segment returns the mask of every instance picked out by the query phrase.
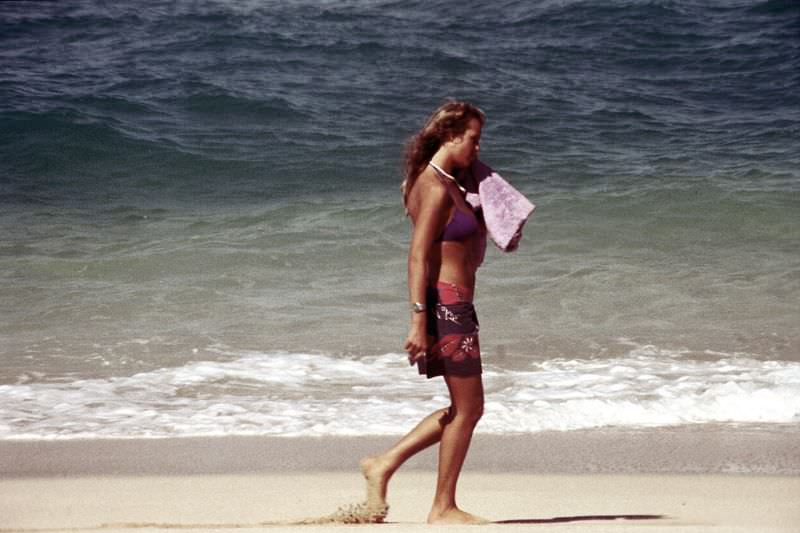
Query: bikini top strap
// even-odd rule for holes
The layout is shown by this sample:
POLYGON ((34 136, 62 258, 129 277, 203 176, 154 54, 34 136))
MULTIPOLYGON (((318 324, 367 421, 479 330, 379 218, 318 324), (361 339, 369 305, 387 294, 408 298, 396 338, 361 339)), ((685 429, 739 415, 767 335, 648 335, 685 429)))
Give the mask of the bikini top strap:
POLYGON ((442 177, 451 180, 458 188, 462 193, 467 194, 467 189, 460 185, 455 177, 446 172, 440 167, 431 161, 428 164, 442 177))

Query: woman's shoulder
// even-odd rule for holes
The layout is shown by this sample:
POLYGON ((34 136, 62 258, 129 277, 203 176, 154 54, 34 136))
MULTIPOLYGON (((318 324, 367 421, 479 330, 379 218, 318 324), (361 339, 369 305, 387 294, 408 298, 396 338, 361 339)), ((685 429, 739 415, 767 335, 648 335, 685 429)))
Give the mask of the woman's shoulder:
POLYGON ((424 206, 436 208, 441 208, 448 207, 450 202, 452 202, 447 185, 441 181, 441 180, 431 167, 427 167, 419 175, 415 181, 409 196, 409 207, 411 211, 415 211, 424 206))
POLYGON ((429 200, 437 200, 442 201, 446 199, 449 195, 447 184, 443 182, 436 172, 430 167, 426 167, 420 174, 415 181, 414 188, 421 198, 429 200))

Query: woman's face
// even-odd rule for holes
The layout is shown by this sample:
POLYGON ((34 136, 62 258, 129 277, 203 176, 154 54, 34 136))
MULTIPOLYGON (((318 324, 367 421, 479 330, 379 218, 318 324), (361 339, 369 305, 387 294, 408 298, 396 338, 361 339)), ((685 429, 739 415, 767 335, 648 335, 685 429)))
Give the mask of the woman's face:
POLYGON ((462 168, 469 166, 477 157, 479 152, 480 146, 479 147, 482 126, 478 119, 472 119, 469 124, 465 132, 460 136, 454 138, 448 142, 449 148, 455 164, 462 168))

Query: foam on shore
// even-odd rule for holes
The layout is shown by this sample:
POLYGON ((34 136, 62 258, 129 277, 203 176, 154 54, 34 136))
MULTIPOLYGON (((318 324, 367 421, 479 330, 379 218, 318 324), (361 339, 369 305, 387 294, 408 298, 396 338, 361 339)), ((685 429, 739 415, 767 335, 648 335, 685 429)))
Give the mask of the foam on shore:
MULTIPOLYGON (((433 410, 448 405, 448 394, 441 380, 428 381, 409 372, 405 355, 392 353, 365 357, 345 357, 322 354, 275 352, 225 352, 218 361, 201 361, 126 376, 38 383, 23 382, 0 386, 0 439, 27 440, 223 436, 350 436, 402 434, 433 410)), ((479 427, 479 433, 506 434, 612 427, 635 429, 693 424, 793 424, 800 421, 800 362, 764 361, 742 354, 710 354, 706 361, 652 346, 633 346, 625 356, 603 359, 554 359, 532 362, 517 371, 495 365, 489 356, 485 366, 486 413, 479 427)))

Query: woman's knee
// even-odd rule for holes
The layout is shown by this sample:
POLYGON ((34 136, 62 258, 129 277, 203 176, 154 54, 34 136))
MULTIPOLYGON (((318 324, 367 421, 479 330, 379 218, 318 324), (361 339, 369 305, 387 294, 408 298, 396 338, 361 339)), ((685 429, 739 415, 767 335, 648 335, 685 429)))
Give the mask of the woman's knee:
POLYGON ((459 406, 451 405, 448 411, 448 421, 455 421, 464 424, 477 425, 483 414, 483 401, 477 402, 469 402, 468 404, 459 406))
POLYGON ((456 420, 460 423, 473 425, 477 424, 483 414, 484 402, 484 398, 482 382, 480 376, 470 376, 466 377, 452 376, 448 376, 446 379, 451 398, 451 405, 449 411, 449 419, 456 420))
POLYGON ((467 416, 472 420, 476 425, 483 415, 484 411, 484 404, 482 400, 475 405, 470 407, 469 411, 467 416))

